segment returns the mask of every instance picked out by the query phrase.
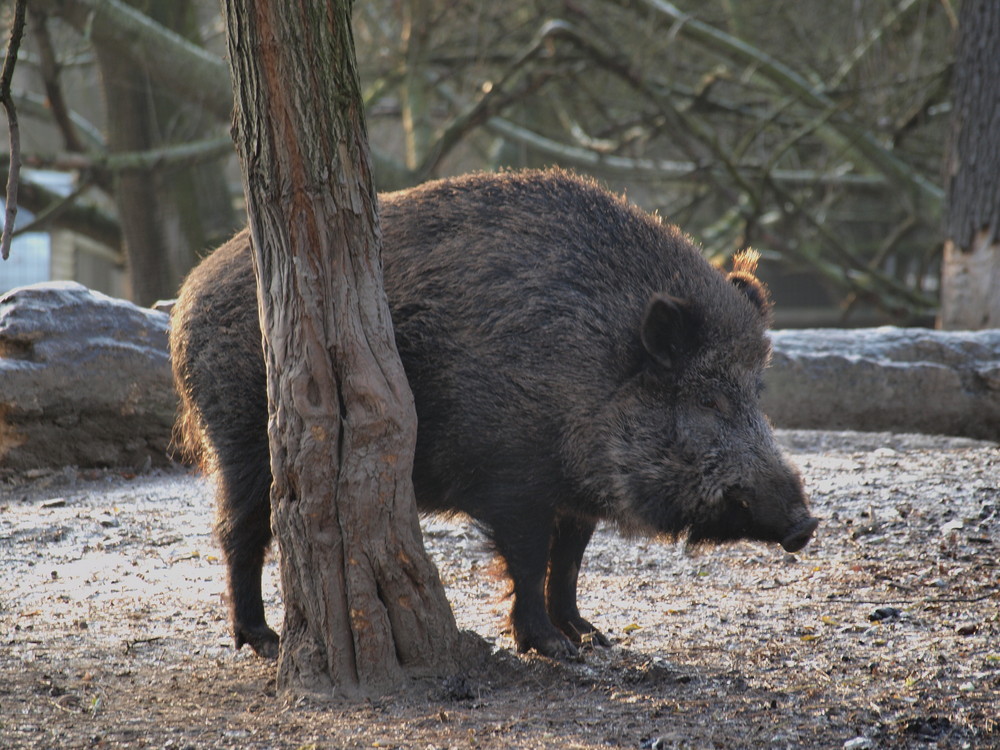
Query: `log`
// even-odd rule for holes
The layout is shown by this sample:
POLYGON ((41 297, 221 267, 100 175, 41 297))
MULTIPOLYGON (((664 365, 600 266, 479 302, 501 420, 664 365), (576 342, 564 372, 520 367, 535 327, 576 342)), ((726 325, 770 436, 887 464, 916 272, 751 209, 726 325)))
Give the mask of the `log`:
MULTIPOLYGON (((92 291, 74 282, 54 282, 19 288, 0 297, 0 474, 68 466, 136 468, 169 463, 168 450, 176 405, 167 346, 169 302, 150 310, 92 291)), ((817 329, 772 331, 774 352, 763 399, 764 412, 778 428, 907 432, 950 435, 1000 441, 1000 329, 972 332, 884 327, 871 329, 817 329)))
POLYGON ((773 358, 767 374, 763 408, 776 426, 783 428, 904 432, 961 436, 1000 441, 1000 329, 977 331, 942 331, 914 328, 882 327, 878 328, 785 330, 772 332, 773 358))

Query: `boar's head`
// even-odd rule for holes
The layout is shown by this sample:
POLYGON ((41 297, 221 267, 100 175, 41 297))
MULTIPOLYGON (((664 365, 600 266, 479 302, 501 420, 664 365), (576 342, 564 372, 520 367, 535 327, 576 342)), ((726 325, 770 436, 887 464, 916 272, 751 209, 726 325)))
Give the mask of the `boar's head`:
POLYGON ((610 464, 613 515, 623 528, 684 537, 692 544, 746 539, 778 542, 788 551, 797 551, 808 542, 819 521, 812 517, 799 474, 783 456, 759 403, 770 346, 766 331, 770 317, 770 303, 766 289, 754 276, 755 256, 738 257, 733 272, 704 284, 686 298, 658 292, 648 301, 640 327, 641 363, 605 407, 603 425, 607 429, 606 458, 610 464))

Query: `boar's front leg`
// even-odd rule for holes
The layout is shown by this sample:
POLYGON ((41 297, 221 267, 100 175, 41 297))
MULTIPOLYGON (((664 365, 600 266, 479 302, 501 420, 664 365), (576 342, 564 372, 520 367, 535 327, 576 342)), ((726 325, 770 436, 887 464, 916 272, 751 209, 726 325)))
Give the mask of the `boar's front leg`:
POLYGON ((585 549, 597 525, 593 520, 571 515, 559 515, 556 520, 551 540, 549 571, 546 584, 547 610, 552 623, 578 645, 588 641, 591 645, 610 647, 610 642, 599 630, 581 616, 576 603, 578 578, 585 549))
MULTIPOLYGON (((504 560, 513 585, 513 603, 509 619, 519 653, 533 649, 545 656, 560 659, 571 659, 578 655, 577 648, 552 622, 547 614, 545 600, 545 582, 553 523, 552 511, 536 505, 516 504, 521 513, 495 514, 493 518, 483 519, 498 552, 504 560), (532 508, 528 513, 523 512, 528 507, 532 508)), ((497 503, 494 507, 510 507, 505 503, 497 503)))

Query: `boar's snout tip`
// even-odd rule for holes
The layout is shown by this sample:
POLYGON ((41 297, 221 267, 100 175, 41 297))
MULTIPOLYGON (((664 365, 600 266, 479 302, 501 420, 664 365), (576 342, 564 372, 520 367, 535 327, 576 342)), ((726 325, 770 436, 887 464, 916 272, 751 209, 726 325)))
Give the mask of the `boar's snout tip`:
POLYGON ((797 552, 801 549, 808 543, 819 524, 819 520, 810 516, 796 525, 785 537, 781 542, 782 547, 789 553, 797 552))

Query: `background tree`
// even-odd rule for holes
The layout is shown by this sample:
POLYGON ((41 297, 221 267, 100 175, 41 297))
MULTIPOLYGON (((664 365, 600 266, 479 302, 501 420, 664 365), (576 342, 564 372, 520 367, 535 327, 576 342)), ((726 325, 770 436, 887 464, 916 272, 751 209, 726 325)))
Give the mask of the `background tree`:
MULTIPOLYGON (((750 242, 764 253, 763 269, 778 300, 778 323, 930 323, 936 312, 942 245, 942 164, 950 103, 949 77, 955 20, 949 0, 857 0, 846 14, 840 5, 814 0, 573 0, 520 0, 494 5, 455 0, 372 0, 356 7, 355 24, 378 188, 395 190, 435 176, 501 166, 560 164, 596 175, 649 209, 657 210, 704 242, 706 253, 718 261, 750 242), (810 318, 796 308, 823 297, 835 309, 810 318)), ((159 158, 186 158, 209 151, 226 126, 226 77, 211 2, 195 0, 204 48, 150 20, 134 24, 135 11, 120 0, 33 0, 32 7, 49 10, 52 29, 77 41, 58 49, 88 51, 91 39, 116 40, 118 54, 141 65, 153 87, 164 87, 215 124, 200 139, 167 149, 159 158)), ((150 151, 114 156, 87 150, 107 170, 150 151)), ((64 59, 63 78, 89 68, 78 53, 70 66, 64 59)), ((86 76, 66 92, 86 91, 86 76)))
POLYGON ((355 64, 349 0, 315 0, 289 5, 258 0, 225 0, 225 10, 236 105, 234 135, 242 166, 253 242, 268 381, 273 523, 280 546, 285 614, 278 679, 283 688, 330 691, 353 696, 395 687, 410 673, 447 673, 453 662, 458 632, 435 568, 424 553, 411 480, 417 421, 412 398, 394 343, 387 301, 382 286, 377 201, 372 179, 362 99, 355 64))
POLYGON ((1000 126, 1000 46, 1000 4, 991 0, 963 0, 960 9, 960 38, 956 48, 951 144, 946 176, 949 196, 942 280, 940 324, 945 328, 981 328, 1000 327, 1000 126))
MULTIPOLYGON (((173 296, 184 275, 204 252, 225 240, 240 226, 220 161, 176 167, 155 163, 113 173, 113 186, 127 262, 127 278, 132 299, 144 305, 173 296)), ((97 37, 94 44, 107 116, 107 153, 146 152, 174 143, 194 141, 209 134, 215 124, 204 112, 167 88, 152 85, 147 63, 120 53, 120 46, 97 37)), ((200 29, 192 0, 128 0, 129 5, 170 31, 200 46, 200 29)))
MULTIPOLYGON (((123 251, 128 296, 144 304, 173 296, 183 275, 203 253, 233 233, 239 223, 219 156, 231 156, 231 148, 213 150, 208 157, 175 159, 168 150, 171 145, 196 143, 215 131, 221 138, 223 127, 216 118, 206 118, 196 99, 158 83, 157 61, 135 46, 136 36, 129 33, 130 26, 149 24, 163 34, 196 50, 201 41, 200 0, 131 0, 127 3, 73 2, 63 4, 43 1, 31 3, 32 68, 25 76, 44 92, 44 110, 51 127, 35 133, 32 145, 46 144, 50 150, 45 158, 29 153, 29 164, 79 171, 74 199, 88 199, 107 210, 109 197, 116 212, 114 232, 108 232, 107 219, 92 207, 87 212, 98 219, 95 231, 86 231, 83 210, 68 211, 64 201, 38 190, 28 194, 28 206, 123 251), (88 70, 89 91, 68 95, 83 68, 88 70), (85 35, 84 45, 64 27, 68 26, 85 35), (104 102, 103 112, 93 108, 96 101, 104 102), (104 127, 93 125, 96 116, 104 127), (63 149, 53 157, 52 148, 63 149)), ((28 111, 37 111, 41 102, 26 92, 28 111)))

